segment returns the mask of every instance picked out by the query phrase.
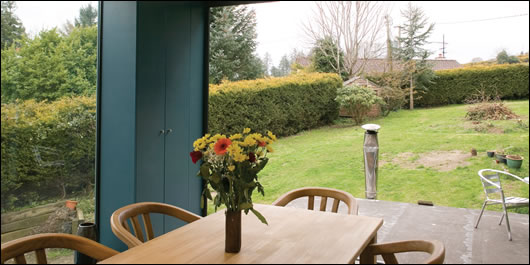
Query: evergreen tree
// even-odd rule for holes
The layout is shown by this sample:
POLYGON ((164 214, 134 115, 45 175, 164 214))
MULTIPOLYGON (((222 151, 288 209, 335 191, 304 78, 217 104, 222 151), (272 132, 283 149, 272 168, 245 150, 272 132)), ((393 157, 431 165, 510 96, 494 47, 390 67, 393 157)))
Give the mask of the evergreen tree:
POLYGON ((14 13, 16 6, 15 1, 1 1, 1 49, 11 46, 14 42, 19 47, 19 41, 25 34, 25 30, 20 20, 14 13))
POLYGON ((427 84, 431 83, 434 78, 434 73, 432 70, 432 65, 425 60, 432 53, 423 47, 425 45, 434 28, 434 24, 428 24, 427 20, 421 8, 414 6, 410 2, 408 8, 400 13, 405 19, 405 23, 399 27, 404 37, 397 38, 401 46, 397 48, 397 56, 402 62, 404 71, 406 72, 409 79, 409 98, 410 109, 414 109, 414 99, 413 97, 415 90, 424 90, 427 84))
POLYGON ((347 80, 348 74, 343 66, 344 64, 344 54, 341 48, 338 62, 337 64, 337 59, 333 56, 334 52, 333 51, 337 49, 336 45, 331 38, 326 38, 324 39, 319 39, 316 44, 312 51, 312 61, 314 68, 317 72, 334 73, 339 73, 343 80, 347 80))
POLYGON ((2 51, 2 67, 1 86, 2 102, 11 102, 17 99, 25 100, 34 99, 38 101, 47 100, 52 101, 65 96, 76 95, 89 95, 94 93, 96 89, 96 60, 97 26, 77 28, 68 36, 64 36, 58 33, 57 29, 42 31, 33 39, 23 38, 19 50, 12 46, 2 51))
POLYGON ((287 55, 284 55, 281 59, 278 67, 281 76, 286 76, 290 74, 290 64, 291 64, 288 58, 287 59, 287 55))
POLYGON ((79 13, 79 17, 75 19, 75 23, 74 23, 76 27, 90 27, 96 25, 97 23, 98 12, 96 8, 94 8, 91 4, 87 4, 89 5, 80 8, 79 13))
POLYGON ((224 78, 231 81, 255 79, 264 76, 263 64, 259 58, 255 53, 257 44, 256 41, 257 36, 256 29, 256 18, 255 11, 249 9, 245 6, 230 6, 226 7, 220 7, 210 8, 210 16, 211 20, 210 27, 210 67, 209 71, 210 79, 210 83, 220 83, 224 78))
POLYGON ((271 70, 271 76, 277 77, 281 77, 282 75, 281 76, 281 72, 276 66, 272 66, 270 72, 271 70))
POLYGON ((272 63, 272 60, 270 54, 267 52, 266 51, 263 61, 264 70, 264 74, 265 76, 269 76, 271 75, 269 71, 269 69, 272 63))

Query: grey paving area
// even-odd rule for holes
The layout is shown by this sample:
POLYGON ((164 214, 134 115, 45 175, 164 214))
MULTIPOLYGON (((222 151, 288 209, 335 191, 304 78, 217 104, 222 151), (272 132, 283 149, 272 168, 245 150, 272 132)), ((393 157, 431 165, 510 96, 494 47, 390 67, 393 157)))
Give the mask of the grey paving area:
MULTIPOLYGON (((435 239, 444 243, 446 250, 445 263, 468 264, 472 263, 493 264, 529 264, 529 215, 509 213, 509 218, 513 240, 509 242, 505 221, 498 226, 502 213, 493 211, 485 211, 478 228, 474 228, 475 221, 481 210, 435 206, 425 206, 407 203, 360 199, 357 199, 359 206, 359 215, 379 217, 384 218, 384 223, 378 232, 377 242, 385 242, 416 239, 435 239)), ((415 254, 397 254, 399 263, 418 263, 427 254, 417 253, 415 254)), ((307 198, 301 198, 291 202, 287 207, 307 208, 307 198)), ((345 213, 344 203, 340 203, 339 212, 345 213)), ((315 205, 321 205, 315 197, 315 205)), ((328 208, 333 203, 328 201, 328 208)))

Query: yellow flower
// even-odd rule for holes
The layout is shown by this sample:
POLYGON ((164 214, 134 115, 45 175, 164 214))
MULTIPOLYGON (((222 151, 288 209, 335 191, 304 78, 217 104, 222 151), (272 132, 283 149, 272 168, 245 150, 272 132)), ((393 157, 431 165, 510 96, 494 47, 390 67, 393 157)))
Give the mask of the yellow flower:
POLYGON ((238 134, 240 133, 236 134, 235 134, 229 137, 231 138, 228 139, 232 140, 236 140, 242 138, 242 134, 238 134))
POLYGON ((273 148, 269 145, 266 146, 268 152, 272 153, 273 152, 274 152, 273 148))
POLYGON ((245 128, 243 131, 243 133, 247 134, 248 133, 252 130, 249 128, 245 128))
POLYGON ((270 131, 267 132, 267 133, 270 138, 274 141, 278 140, 277 139, 275 135, 270 131))
POLYGON ((256 144, 257 143, 253 136, 254 135, 250 135, 246 137, 243 143, 244 143, 244 146, 252 146, 256 144))
POLYGON ((228 165, 228 170, 230 171, 234 171, 235 170, 235 166, 234 165, 230 165, 229 167, 228 165))
POLYGON ((206 147, 206 143, 204 137, 199 139, 198 139, 193 143, 194 151, 198 151, 205 148, 206 147))

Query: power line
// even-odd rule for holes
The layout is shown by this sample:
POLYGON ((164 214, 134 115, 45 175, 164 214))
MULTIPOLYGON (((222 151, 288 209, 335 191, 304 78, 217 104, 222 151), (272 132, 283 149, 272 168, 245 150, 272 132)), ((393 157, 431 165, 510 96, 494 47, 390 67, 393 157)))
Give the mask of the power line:
POLYGON ((508 18, 523 16, 528 16, 528 13, 524 14, 521 14, 508 16, 500 17, 491 18, 483 19, 474 20, 464 21, 451 22, 447 22, 435 23, 438 24, 454 24, 467 23, 476 22, 492 20, 508 18))

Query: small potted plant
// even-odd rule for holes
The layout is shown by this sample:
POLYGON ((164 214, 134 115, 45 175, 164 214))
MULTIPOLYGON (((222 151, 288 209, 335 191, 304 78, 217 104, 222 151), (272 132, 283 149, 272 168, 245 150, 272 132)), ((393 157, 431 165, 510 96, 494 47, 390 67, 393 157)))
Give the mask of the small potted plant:
POLYGON ((76 206, 78 202, 74 200, 68 200, 67 199, 66 204, 65 206, 72 210, 75 210, 76 208, 76 206))
POLYGON ((507 163, 506 159, 506 155, 504 154, 504 150, 500 149, 502 150, 497 150, 495 154, 496 159, 500 162, 505 164, 507 163))
POLYGON ((507 163, 508 167, 512 168, 516 168, 517 169, 521 167, 522 163, 522 162, 524 158, 518 155, 507 155, 506 158, 507 163))

